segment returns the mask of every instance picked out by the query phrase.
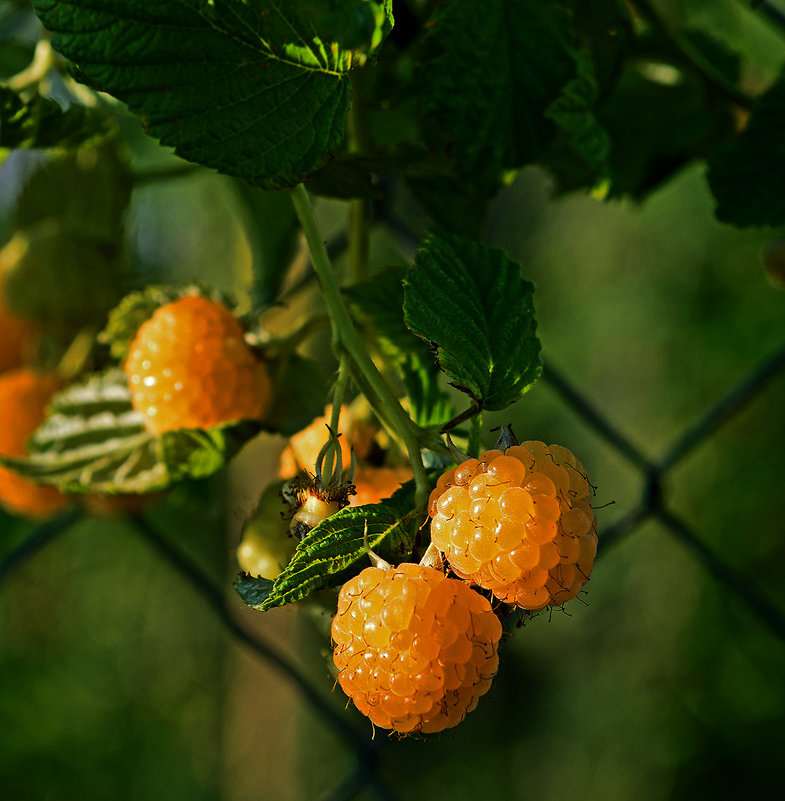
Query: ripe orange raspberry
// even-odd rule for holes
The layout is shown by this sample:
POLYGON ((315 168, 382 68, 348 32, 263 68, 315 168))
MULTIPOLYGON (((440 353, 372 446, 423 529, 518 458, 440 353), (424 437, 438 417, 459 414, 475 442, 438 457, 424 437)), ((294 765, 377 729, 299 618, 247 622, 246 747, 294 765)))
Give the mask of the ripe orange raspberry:
POLYGON ((488 600, 460 581, 448 578, 435 568, 411 564, 402 564, 389 570, 371 566, 344 585, 339 595, 337 612, 332 623, 334 658, 340 685, 361 712, 369 717, 375 725, 402 733, 440 731, 458 724, 489 688, 498 666, 497 646, 503 629, 488 600))
MULTIPOLYGON (((18 368, 4 373, 0 378, 0 451, 4 456, 19 457, 26 455, 26 443, 29 437, 42 421, 51 396, 59 387, 59 381, 54 375, 35 371, 28 368, 18 368)), ((68 505, 68 499, 52 487, 36 484, 5 468, 0 467, 0 503, 14 514, 34 518, 45 518, 56 514, 68 505)))
POLYGON ((591 573, 597 545, 596 522, 590 503, 591 490, 582 464, 564 447, 529 441, 509 448, 503 453, 498 450, 487 451, 479 459, 469 459, 440 476, 429 502, 432 542, 447 556, 454 573, 492 591, 501 600, 528 610, 563 604, 577 595, 591 573))
POLYGON ((355 488, 355 494, 350 497, 350 506, 357 506, 376 503, 385 498, 389 498, 404 483, 412 478, 413 474, 411 467, 406 466, 394 467, 387 467, 361 466, 356 469, 353 481, 355 488))
POLYGON ((188 296, 159 308, 140 328, 132 344, 125 365, 134 407, 144 416, 148 429, 157 434, 181 428, 205 428, 238 420, 259 418, 270 407, 271 385, 265 368, 246 344, 241 326, 229 309, 217 302, 200 296, 188 296))

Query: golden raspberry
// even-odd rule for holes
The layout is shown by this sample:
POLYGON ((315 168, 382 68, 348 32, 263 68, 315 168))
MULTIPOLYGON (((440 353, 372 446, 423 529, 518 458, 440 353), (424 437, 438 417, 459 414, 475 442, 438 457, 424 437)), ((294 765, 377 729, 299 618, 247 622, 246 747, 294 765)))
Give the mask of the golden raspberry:
POLYGON ((403 733, 440 731, 458 724, 489 688, 498 666, 497 646, 503 629, 487 600, 460 581, 448 578, 434 568, 410 564, 403 564, 389 570, 370 567, 344 585, 339 595, 337 612, 332 623, 334 658, 340 685, 361 712, 377 726, 403 733))
POLYGON ((355 506, 377 503, 383 499, 388 498, 404 483, 410 480, 414 475, 410 466, 388 467, 361 466, 356 469, 353 481, 355 488, 355 494, 350 497, 350 505, 355 506))
MULTIPOLYGON (((35 371, 27 367, 6 371, 0 378, 0 451, 4 456, 25 457, 27 440, 44 418, 47 405, 52 395, 59 387, 59 381, 54 375, 35 371)), ((0 467, 0 503, 12 513, 31 518, 47 518, 59 512, 68 505, 68 500, 55 488, 36 484, 7 469, 0 467)))
POLYGON ((582 464, 564 447, 529 441, 502 451, 490 450, 477 459, 469 459, 440 476, 429 502, 432 542, 446 555, 455 574, 492 591, 500 600, 530 610, 561 604, 576 597, 591 573, 597 545, 596 522, 590 505, 591 489, 582 464))
POLYGON ((134 407, 144 416, 147 428, 155 434, 182 428, 205 428, 238 420, 260 418, 270 405, 271 384, 264 366, 245 343, 243 329, 228 308, 202 296, 188 296, 159 308, 139 329, 130 349, 125 365, 134 407))

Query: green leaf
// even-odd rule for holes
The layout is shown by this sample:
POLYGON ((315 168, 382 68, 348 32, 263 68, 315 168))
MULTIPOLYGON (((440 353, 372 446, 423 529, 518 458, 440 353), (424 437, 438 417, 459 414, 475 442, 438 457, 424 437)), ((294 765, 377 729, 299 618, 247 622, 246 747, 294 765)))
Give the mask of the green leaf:
POLYGON ((709 161, 708 182, 717 201, 716 215, 720 220, 741 227, 785 224, 785 193, 782 188, 785 174, 785 137, 782 132, 785 119, 785 74, 755 103, 747 126, 740 136, 716 151, 709 161))
POLYGON ((593 185, 608 177, 610 170, 609 162, 610 144, 608 134, 598 121, 595 111, 598 94, 598 89, 592 64, 586 52, 578 52, 577 57, 578 73, 566 86, 561 94, 545 113, 558 127, 560 133, 547 160, 548 165, 556 177, 561 189, 571 189, 581 185, 593 185))
POLYGON ((174 482, 190 478, 198 479, 207 477, 216 472, 241 449, 243 445, 261 431, 259 424, 251 421, 245 421, 206 429, 183 429, 163 433, 160 437, 158 444, 159 457, 165 464, 170 480, 174 482))
POLYGON ((448 376, 452 385, 469 395, 479 408, 498 411, 513 403, 532 386, 541 372, 540 345, 537 338, 533 304, 533 285, 520 276, 521 267, 503 251, 448 235, 430 234, 416 256, 415 264, 406 274, 404 309, 406 325, 436 351, 440 367, 448 376))
POLYGON ((132 292, 125 296, 109 314, 107 324, 98 337, 99 341, 109 346, 112 357, 118 361, 125 360, 139 327, 151 317, 159 307, 175 301, 187 294, 187 290, 161 285, 150 285, 141 290, 132 292))
POLYGON ((373 327, 382 351, 398 370, 409 400, 412 417, 417 424, 423 426, 438 426, 451 419, 453 410, 449 397, 441 388, 439 383, 440 371, 428 346, 408 329, 403 318, 404 291, 403 284, 407 268, 391 267, 377 274, 367 281, 344 290, 351 302, 351 308, 354 315, 373 327))
POLYGON ((593 0, 589 3, 584 0, 560 0, 561 4, 570 9, 572 25, 576 38, 590 55, 600 94, 604 96, 611 86, 615 83, 620 66, 634 37, 634 33, 630 13, 623 0, 593 0))
POLYGON ((0 148, 69 148, 105 137, 112 130, 113 124, 110 116, 73 104, 66 111, 54 100, 36 95, 27 103, 15 92, 7 87, 0 86, 0 148))
POLYGON ((340 48, 348 50, 375 50, 392 29, 393 23, 392 0, 377 2, 373 0, 288 0, 292 10, 309 21, 325 40, 337 43, 340 48))
POLYGON ((146 130, 184 158, 242 178, 267 189, 294 185, 327 160, 329 152, 343 141, 350 93, 349 69, 363 55, 335 41, 346 22, 354 44, 358 37, 356 19, 360 14, 360 29, 370 19, 368 49, 378 40, 390 22, 386 14, 379 15, 381 4, 346 0, 329 4, 327 30, 316 27, 325 20, 304 13, 309 3, 282 3, 277 0, 206 0, 35 0, 34 7, 45 26, 54 33, 53 46, 74 62, 85 79, 127 103, 132 111, 142 116, 146 130))
POLYGON ((29 442, 30 456, 25 460, 19 460, 11 466, 19 473, 34 480, 53 485, 66 492, 86 492, 91 491, 140 493, 164 488, 169 482, 165 465, 157 458, 155 437, 146 430, 142 416, 133 409, 124 371, 115 369, 73 385, 53 397, 48 415, 29 442))
POLYGON ((734 131, 734 119, 731 108, 723 98, 718 98, 702 79, 668 61, 668 52, 658 40, 640 43, 641 55, 628 61, 613 92, 598 110, 599 121, 608 132, 612 145, 609 158, 612 178, 611 195, 630 194, 635 197, 643 197, 667 180, 692 160, 705 158, 719 143, 725 141, 734 131))
POLYGON ((29 441, 30 455, 25 459, 0 458, 0 462, 26 477, 39 482, 52 485, 65 492, 144 493, 162 489, 185 478, 202 478, 218 470, 237 449, 258 430, 258 426, 238 424, 205 430, 180 430, 157 437, 146 430, 142 416, 133 408, 125 374, 121 369, 113 369, 73 384, 53 397, 48 415, 29 441))
POLYGON ((410 481, 397 490, 391 498, 377 504, 355 507, 346 507, 317 525, 299 544, 289 564, 277 578, 268 596, 259 606, 262 611, 301 600, 322 587, 341 584, 351 575, 369 564, 363 540, 363 533, 367 522, 368 542, 374 551, 392 563, 397 564, 412 553, 420 521, 411 516, 414 505, 414 482, 410 481))
POLYGON ((8 307, 21 317, 33 321, 48 334, 67 342, 85 327, 98 327, 105 321, 107 313, 119 299, 123 282, 122 263, 114 249, 96 246, 95 241, 82 238, 65 229, 58 218, 53 217, 16 232, 3 249, 4 276, 3 289, 8 307))
POLYGON ((237 592, 243 601, 250 607, 260 609, 269 598, 273 590, 274 583, 272 580, 256 576, 252 576, 241 571, 238 575, 234 585, 237 592))
POLYGON ((426 359, 417 354, 408 354, 399 365, 409 404, 409 412, 415 423, 422 427, 440 427, 454 416, 454 407, 449 397, 440 386, 438 369, 434 369, 436 363, 430 353, 426 359))
POLYGON ((440 143, 449 148, 459 172, 479 194, 493 194, 498 187, 502 173, 535 161, 553 134, 553 126, 544 113, 575 74, 575 64, 569 15, 555 3, 538 0, 453 0, 436 6, 424 44, 423 63, 419 78, 431 144, 440 143))

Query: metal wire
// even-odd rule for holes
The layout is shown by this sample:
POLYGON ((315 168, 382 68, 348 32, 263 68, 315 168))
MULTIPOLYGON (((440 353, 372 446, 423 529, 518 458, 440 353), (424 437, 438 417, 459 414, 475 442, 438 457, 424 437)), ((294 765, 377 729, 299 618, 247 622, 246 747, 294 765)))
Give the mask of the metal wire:
MULTIPOLYGON (((742 600, 753 615, 780 641, 785 642, 785 614, 747 577, 721 559, 685 521, 668 508, 663 487, 664 478, 674 466, 704 442, 762 391, 773 377, 785 371, 785 344, 771 356, 762 362, 683 431, 659 460, 651 459, 601 413, 598 408, 557 369, 548 361, 543 376, 565 402, 586 424, 635 467, 641 475, 642 489, 639 502, 620 519, 601 533, 600 553, 604 554, 624 541, 647 520, 656 520, 697 558, 709 573, 742 600)), ((248 630, 234 617, 226 603, 223 590, 212 582, 195 563, 186 556, 143 517, 133 519, 135 530, 205 601, 230 633, 291 681, 303 698, 335 734, 349 744, 355 755, 355 766, 334 789, 322 797, 322 801, 351 801, 363 792, 380 801, 396 801, 396 794, 380 777, 376 769, 377 754, 389 741, 384 736, 374 740, 351 724, 333 708, 297 667, 258 635, 248 630)), ((0 586, 47 545, 70 529, 81 518, 78 509, 35 527, 27 538, 8 553, 0 563, 0 586)))

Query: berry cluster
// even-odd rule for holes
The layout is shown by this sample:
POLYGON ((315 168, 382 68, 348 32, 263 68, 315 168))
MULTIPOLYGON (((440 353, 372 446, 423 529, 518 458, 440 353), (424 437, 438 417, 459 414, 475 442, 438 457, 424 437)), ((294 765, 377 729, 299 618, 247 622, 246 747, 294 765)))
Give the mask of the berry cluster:
POLYGON ((576 596, 591 573, 597 542, 595 518, 590 505, 591 490, 583 466, 565 447, 529 441, 503 451, 489 450, 478 459, 469 459, 441 476, 429 502, 432 541, 446 556, 457 575, 491 591, 499 600, 530 610, 562 604, 576 596))
POLYGON ((148 429, 157 434, 181 428, 206 428, 223 423, 260 417, 267 409, 271 396, 271 384, 264 366, 245 343, 243 328, 228 308, 207 298, 198 295, 186 297, 161 307, 139 327, 125 364, 134 407, 144 416, 148 429))
POLYGON ((332 623, 332 637, 335 644, 334 659, 341 687, 360 710, 378 726, 402 733, 439 731, 458 724, 489 688, 498 664, 497 646, 503 630, 487 599, 472 590, 463 582, 449 578, 434 568, 412 564, 402 564, 390 571, 371 566, 344 585, 340 593, 337 612, 332 623))
POLYGON ((583 465, 566 448, 530 441, 501 450, 490 450, 443 473, 429 499, 432 552, 445 555, 456 580, 427 565, 402 564, 396 569, 369 568, 343 586, 331 628, 339 683, 358 708, 378 726, 401 733, 441 731, 460 722, 488 689, 497 668, 501 625, 487 598, 471 588, 472 584, 490 592, 501 601, 530 611, 564 603, 577 595, 590 575, 597 546, 596 523, 590 504, 591 490, 583 465))

